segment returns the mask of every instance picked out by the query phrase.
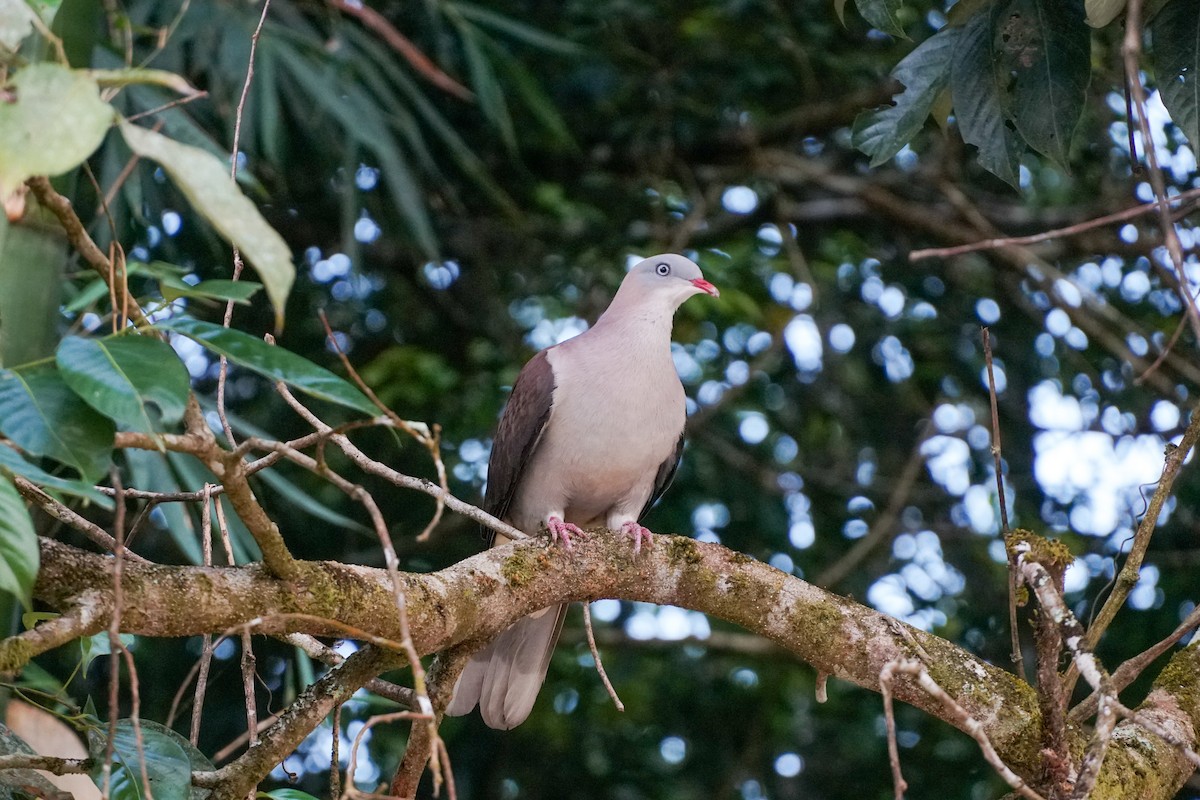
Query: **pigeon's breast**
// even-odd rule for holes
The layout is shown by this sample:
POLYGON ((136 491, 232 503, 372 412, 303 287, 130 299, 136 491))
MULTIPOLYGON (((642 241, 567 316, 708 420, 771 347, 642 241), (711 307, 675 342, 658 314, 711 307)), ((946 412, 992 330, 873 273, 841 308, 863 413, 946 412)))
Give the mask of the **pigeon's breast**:
POLYGON ((625 354, 618 364, 590 364, 577 359, 552 359, 556 381, 552 412, 517 500, 521 516, 542 521, 545 514, 559 510, 575 524, 601 524, 608 511, 616 505, 631 505, 635 514, 650 496, 660 464, 673 457, 685 420, 685 393, 671 362, 638 363, 648 361, 625 354))

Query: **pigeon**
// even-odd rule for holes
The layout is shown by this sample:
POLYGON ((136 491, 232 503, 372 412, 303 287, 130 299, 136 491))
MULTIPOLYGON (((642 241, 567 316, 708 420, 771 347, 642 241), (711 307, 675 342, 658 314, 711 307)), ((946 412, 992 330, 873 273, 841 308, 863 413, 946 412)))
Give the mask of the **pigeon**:
MULTIPOLYGON (((537 353, 520 371, 494 437, 483 509, 531 536, 543 527, 566 549, 590 527, 604 527, 631 536, 635 556, 652 534, 638 522, 669 486, 682 455, 686 397, 671 355, 672 318, 678 306, 696 294, 720 295, 694 262, 678 254, 664 254, 644 259, 630 269, 606 311, 588 331, 537 353)), ((508 730, 527 719, 543 681, 565 617, 566 604, 541 610, 516 622, 470 659, 458 681, 445 713, 454 716, 469 714, 477 704, 487 726, 508 730)), ((489 546, 504 544, 509 539, 491 532, 489 546)))

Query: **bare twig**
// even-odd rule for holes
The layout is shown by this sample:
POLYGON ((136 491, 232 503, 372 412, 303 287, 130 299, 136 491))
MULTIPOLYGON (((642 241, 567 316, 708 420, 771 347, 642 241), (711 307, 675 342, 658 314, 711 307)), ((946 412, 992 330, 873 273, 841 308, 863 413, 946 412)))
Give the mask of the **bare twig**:
POLYGON ((889 761, 893 777, 894 795, 895 800, 903 800, 905 792, 908 786, 902 775, 898 746, 892 692, 892 683, 896 669, 900 662, 893 661, 886 665, 880 673, 880 691, 883 700, 889 761))
MULTIPOLYGON (((1111 677, 1112 692, 1118 693, 1132 683, 1148 665, 1187 635, 1200 627, 1200 606, 1197 606, 1171 634, 1142 653, 1127 660, 1114 671, 1111 677)), ((1072 723, 1080 724, 1097 711, 1099 692, 1094 693, 1080 703, 1070 712, 1069 719, 1072 723)))
MULTIPOLYGON (((1171 493, 1173 485, 1187 457, 1200 438, 1200 404, 1192 412, 1191 419, 1178 445, 1167 444, 1163 470, 1156 490, 1151 499, 1135 533, 1134 540, 1124 564, 1115 579, 1113 589, 1100 610, 1083 640, 1085 650, 1093 650, 1125 601, 1129 593, 1139 580, 1142 562, 1158 522, 1163 507, 1171 493)), ((1074 685, 1076 673, 1073 666, 1064 681, 1068 695, 1074 685)))
MULTIPOLYGON (((204 634, 202 638, 202 650, 197 673, 197 681, 194 695, 190 734, 191 741, 194 746, 198 744, 203 706, 211 662, 213 655, 213 638, 211 634, 204 634)), ((203 488, 204 495, 201 511, 201 529, 203 560, 204 566, 212 566, 212 530, 211 509, 213 501, 210 496, 212 486, 206 483, 203 488)), ((218 498, 215 502, 220 505, 218 498)), ((233 566, 232 560, 229 566, 233 566)))
MULTIPOLYGON (((14 484, 23 497, 43 509, 46 513, 80 531, 95 543, 109 552, 115 552, 117 545, 116 540, 99 526, 93 523, 53 498, 40 488, 21 476, 13 475, 12 479, 14 484)), ((125 548, 125 558, 142 563, 148 563, 146 559, 125 548)))
POLYGON ((584 624, 588 645, 598 674, 606 690, 618 711, 624 712, 625 708, 610 681, 604 668, 596 643, 592 625, 589 603, 583 603, 584 624))
POLYGON ((1148 167, 1148 177, 1155 195, 1155 203, 1165 243, 1179 282, 1178 291, 1184 303, 1186 316, 1196 338, 1200 341, 1200 311, 1197 307, 1196 300, 1189 288, 1189 280, 1184 268, 1182 246, 1172 218, 1163 175, 1158 162, 1148 118, 1145 90, 1140 79, 1140 60, 1143 30, 1141 22, 1142 0, 1128 0, 1125 13, 1125 33, 1122 44, 1122 51, 1129 90, 1137 113, 1137 121, 1142 137, 1144 154, 1148 167))
POLYGON ((473 100, 474 94, 443 71, 380 13, 365 4, 348 0, 326 0, 335 8, 343 13, 356 18, 367 28, 375 32, 393 49, 404 57, 415 70, 435 86, 463 100, 473 100))
POLYGON ((418 542, 427 541, 431 533, 440 521, 445 510, 445 496, 449 494, 448 476, 441 454, 440 426, 435 425, 430 426, 405 420, 382 402, 374 391, 362 378, 344 353, 328 321, 326 314, 321 310, 318 314, 327 334, 327 338, 353 382, 384 415, 397 427, 409 434, 428 451, 434 464, 439 485, 444 492, 435 498, 436 504, 434 513, 430 521, 416 538, 418 542))
MULTIPOLYGON (((968 734, 977 742, 985 759, 1010 787, 1029 800, 1044 800, 1041 795, 1030 787, 1004 763, 997 753, 980 723, 975 719, 930 677, 924 665, 913 659, 898 659, 886 665, 880 673, 881 690, 884 683, 891 684, 896 674, 905 674, 915 677, 920 687, 932 697, 942 703, 954 725, 968 734)), ((898 754, 894 774, 898 774, 898 754)), ((905 785, 901 776, 897 787, 905 785)))
POLYGON ((67 239, 91 269, 97 273, 116 296, 113 303, 113 309, 128 309, 128 314, 140 327, 149 325, 137 303, 128 297, 124 285, 116 278, 114 265, 95 243, 75 211, 70 200, 56 191, 46 176, 35 176, 26 181, 39 203, 53 213, 66 232, 67 239))
MULTIPOLYGON (((971 243, 949 247, 920 249, 909 252, 909 262, 915 262, 930 258, 944 258, 974 252, 1016 246, 1023 246, 1069 236, 1130 219, 1158 210, 1160 205, 1156 202, 1136 205, 1121 211, 1101 216, 1072 225, 1031 235, 988 239, 971 243)), ((1200 189, 1190 189, 1168 199, 1170 203, 1183 203, 1200 197, 1200 189)))

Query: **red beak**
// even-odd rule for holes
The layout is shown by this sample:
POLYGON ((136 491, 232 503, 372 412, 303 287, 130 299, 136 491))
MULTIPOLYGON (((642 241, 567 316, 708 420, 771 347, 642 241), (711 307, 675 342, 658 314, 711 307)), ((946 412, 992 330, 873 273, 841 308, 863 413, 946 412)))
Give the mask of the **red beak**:
POLYGON ((700 290, 714 297, 719 297, 720 295, 719 291, 713 284, 706 280, 701 278, 691 280, 692 285, 693 285, 700 290))

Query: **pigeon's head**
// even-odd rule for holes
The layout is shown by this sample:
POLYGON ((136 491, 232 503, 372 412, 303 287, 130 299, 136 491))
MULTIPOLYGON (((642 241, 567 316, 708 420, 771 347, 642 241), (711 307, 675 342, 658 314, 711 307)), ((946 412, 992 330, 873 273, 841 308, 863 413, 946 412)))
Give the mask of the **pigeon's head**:
POLYGON ((705 279, 698 265, 686 257, 676 254, 662 254, 643 259, 630 270, 623 283, 636 285, 639 293, 658 299, 674 308, 695 294, 704 293, 719 298, 719 291, 714 285, 705 279))

